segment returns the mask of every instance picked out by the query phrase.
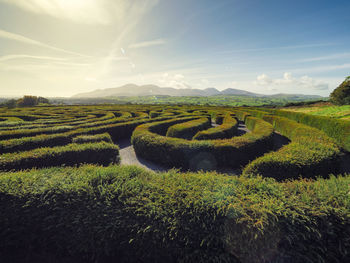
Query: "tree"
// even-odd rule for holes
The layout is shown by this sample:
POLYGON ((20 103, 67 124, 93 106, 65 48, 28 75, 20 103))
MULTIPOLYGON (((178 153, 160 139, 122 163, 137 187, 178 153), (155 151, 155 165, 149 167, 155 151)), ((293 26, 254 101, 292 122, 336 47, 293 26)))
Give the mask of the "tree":
POLYGON ((17 104, 17 101, 15 99, 11 99, 3 103, 4 106, 8 108, 15 108, 17 104))
POLYGON ((39 103, 45 104, 49 104, 49 100, 46 98, 42 97, 38 97, 38 103, 41 104, 39 103))
POLYGON ((338 105, 346 105, 350 104, 350 76, 349 76, 331 93, 330 97, 330 101, 335 104, 338 105))
POLYGON ((36 106, 38 103, 38 97, 34 96, 24 96, 24 97, 18 100, 17 101, 17 106, 22 107, 27 107, 36 106))

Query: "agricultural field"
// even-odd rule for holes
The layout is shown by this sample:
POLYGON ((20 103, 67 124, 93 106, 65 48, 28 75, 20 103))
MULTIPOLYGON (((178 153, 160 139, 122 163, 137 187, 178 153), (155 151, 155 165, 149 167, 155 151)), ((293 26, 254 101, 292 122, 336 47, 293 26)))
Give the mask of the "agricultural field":
POLYGON ((242 107, 144 105, 96 105, 92 106, 46 106, 14 109, 0 108, 0 258, 8 262, 350 262, 350 121, 345 119, 347 108, 342 108, 343 115, 329 107, 316 111, 299 108, 277 109, 272 108, 242 107))

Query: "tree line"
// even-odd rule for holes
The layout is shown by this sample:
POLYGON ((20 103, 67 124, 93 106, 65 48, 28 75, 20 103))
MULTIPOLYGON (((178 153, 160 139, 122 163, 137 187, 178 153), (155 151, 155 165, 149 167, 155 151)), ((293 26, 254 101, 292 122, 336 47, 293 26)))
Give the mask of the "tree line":
POLYGON ((50 101, 46 98, 42 97, 32 96, 27 95, 22 98, 18 99, 12 99, 8 100, 1 104, 0 105, 0 106, 4 106, 9 108, 22 107, 29 107, 36 106, 40 104, 50 104, 50 101))

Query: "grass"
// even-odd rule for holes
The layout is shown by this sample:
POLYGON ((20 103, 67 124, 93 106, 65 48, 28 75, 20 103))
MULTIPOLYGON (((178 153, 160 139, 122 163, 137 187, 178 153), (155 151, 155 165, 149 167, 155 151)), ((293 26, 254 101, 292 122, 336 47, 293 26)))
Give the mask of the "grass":
POLYGON ((304 107, 298 108, 300 107, 294 108, 287 108, 284 110, 299 112, 320 116, 327 116, 329 117, 350 120, 350 105, 345 105, 341 106, 322 106, 304 107))

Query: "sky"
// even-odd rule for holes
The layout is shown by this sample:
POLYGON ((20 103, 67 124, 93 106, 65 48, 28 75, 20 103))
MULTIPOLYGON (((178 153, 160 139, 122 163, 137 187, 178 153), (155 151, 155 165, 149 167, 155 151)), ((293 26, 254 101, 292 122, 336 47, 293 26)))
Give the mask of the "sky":
POLYGON ((211 87, 219 89, 234 88, 265 94, 287 93, 312 94, 327 96, 350 74, 350 0, 295 0, 291 1, 271 0, 99 0, 0 0, 0 96, 39 95, 49 97, 67 97, 78 93, 120 86, 131 82, 139 85, 152 84, 164 87, 205 89, 211 87))

